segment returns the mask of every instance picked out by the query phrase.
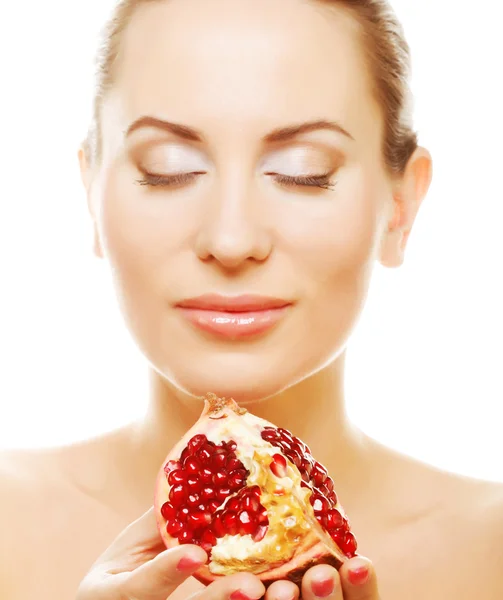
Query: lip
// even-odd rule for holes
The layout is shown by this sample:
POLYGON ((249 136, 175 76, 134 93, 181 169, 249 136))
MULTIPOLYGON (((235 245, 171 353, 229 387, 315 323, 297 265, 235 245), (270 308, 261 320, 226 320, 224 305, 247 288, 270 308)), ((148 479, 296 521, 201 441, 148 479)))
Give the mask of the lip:
POLYGON ((279 298, 248 294, 236 296, 226 296, 215 294, 208 294, 180 301, 176 306, 180 313, 193 325, 201 330, 223 338, 236 339, 264 334, 278 324, 291 306, 293 302, 279 298))

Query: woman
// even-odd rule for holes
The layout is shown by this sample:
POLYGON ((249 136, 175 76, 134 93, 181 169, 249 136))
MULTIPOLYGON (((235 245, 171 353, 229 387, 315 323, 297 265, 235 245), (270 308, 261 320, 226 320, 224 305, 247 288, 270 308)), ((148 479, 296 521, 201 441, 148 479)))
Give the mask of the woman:
POLYGON ((431 180, 431 156, 418 143, 411 126, 408 83, 408 46, 386 0, 124 0, 106 30, 99 61, 95 119, 79 158, 94 230, 96 255, 109 261, 126 323, 150 365, 150 405, 145 419, 113 433, 70 447, 34 453, 11 453, 2 457, 2 556, 0 561, 2 597, 11 599, 156 600, 247 598, 287 599, 304 598, 391 600, 500 599, 503 595, 501 546, 503 487, 446 473, 396 453, 365 436, 348 421, 344 406, 344 362, 346 345, 365 302, 375 260, 388 267, 401 266, 409 233, 431 180), (229 576, 205 589, 190 576, 207 557, 199 547, 187 545, 164 553, 150 508, 155 477, 168 450, 195 421, 201 409, 199 397, 209 391, 235 398, 256 414, 293 431, 311 446, 314 454, 330 470, 358 538, 361 557, 348 562, 339 573, 323 564, 307 572, 300 588, 284 580, 267 589, 250 573, 229 576))

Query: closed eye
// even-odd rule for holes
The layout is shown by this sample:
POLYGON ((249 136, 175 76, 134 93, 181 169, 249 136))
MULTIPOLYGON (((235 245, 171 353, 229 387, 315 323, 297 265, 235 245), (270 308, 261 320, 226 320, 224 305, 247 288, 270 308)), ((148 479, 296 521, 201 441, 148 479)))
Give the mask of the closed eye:
MULTIPOLYGON (((334 189, 336 182, 331 182, 330 178, 333 173, 329 172, 324 174, 304 176, 287 176, 282 174, 270 173, 265 173, 268 175, 273 175, 275 180, 282 185, 289 186, 314 187, 325 189, 334 189)), ((172 187, 184 184, 194 180, 197 175, 204 174, 204 172, 199 172, 179 173, 172 175, 163 175, 145 172, 142 179, 136 180, 139 185, 167 187, 172 187)))

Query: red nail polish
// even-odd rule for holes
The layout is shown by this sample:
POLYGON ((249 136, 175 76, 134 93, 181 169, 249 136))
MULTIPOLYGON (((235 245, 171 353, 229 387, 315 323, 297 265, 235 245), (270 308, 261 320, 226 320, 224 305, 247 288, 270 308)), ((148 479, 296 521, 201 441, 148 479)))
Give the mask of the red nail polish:
POLYGON ((177 568, 178 571, 192 571, 203 565, 203 563, 188 556, 184 556, 178 563, 177 568))
POLYGON ((357 568, 349 570, 348 573, 348 579, 352 585, 362 585, 366 583, 369 577, 369 570, 368 566, 362 566, 357 568))
POLYGON ((331 578, 326 580, 320 581, 313 581, 311 585, 313 593, 318 597, 321 598, 327 597, 333 593, 334 589, 334 580, 331 578))
POLYGON ((254 600, 245 594, 240 590, 235 590, 230 596, 230 600, 254 600))

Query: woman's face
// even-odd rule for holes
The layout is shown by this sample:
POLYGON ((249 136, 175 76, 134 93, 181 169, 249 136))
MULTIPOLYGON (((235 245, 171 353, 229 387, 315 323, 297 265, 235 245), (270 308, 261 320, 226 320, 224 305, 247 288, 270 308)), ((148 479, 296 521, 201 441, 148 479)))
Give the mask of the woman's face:
POLYGON ((177 387, 196 396, 211 391, 245 401, 270 396, 317 372, 341 354, 363 306, 372 270, 390 214, 391 186, 383 167, 381 153, 382 118, 372 97, 357 36, 356 23, 342 11, 294 0, 174 0, 141 5, 125 35, 117 80, 103 108, 103 160, 89 195, 96 224, 98 254, 109 259, 124 318, 136 342, 154 368, 177 387), (268 136, 275 130, 321 120, 337 123, 342 129, 315 129, 294 135, 268 136), (182 173, 196 173, 188 180, 171 186, 139 184, 146 172, 165 177, 182 173), (327 175, 334 189, 304 186, 280 178, 327 175), (198 136, 150 124, 131 126, 145 116, 178 124, 198 132, 198 136), (263 311, 258 298, 239 298, 251 295, 279 299, 286 307, 263 311), (196 310, 189 300, 210 294, 206 307, 222 310, 196 310))

